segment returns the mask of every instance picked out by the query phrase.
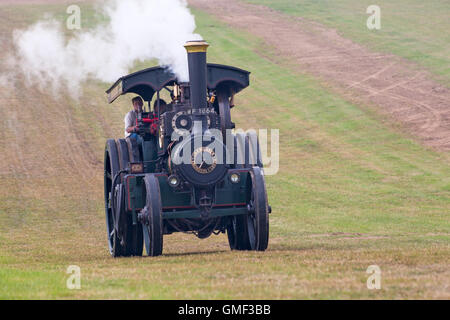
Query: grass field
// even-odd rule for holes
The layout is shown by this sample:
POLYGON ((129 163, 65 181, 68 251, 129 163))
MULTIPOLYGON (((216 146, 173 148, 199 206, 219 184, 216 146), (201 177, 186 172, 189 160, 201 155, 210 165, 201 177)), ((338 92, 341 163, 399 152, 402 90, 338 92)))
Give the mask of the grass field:
MULTIPOLYGON (((280 172, 267 178, 269 200, 273 210, 271 217, 271 238, 268 252, 230 252, 225 234, 202 241, 187 235, 165 236, 165 255, 157 258, 110 258, 107 247, 103 207, 102 162, 104 139, 121 136, 123 115, 128 108, 129 97, 121 98, 115 106, 106 105, 104 91, 109 84, 91 82, 85 86, 85 94, 78 102, 65 98, 57 99, 19 84, 12 89, 0 88, 0 276, 0 299, 46 298, 169 299, 210 299, 355 298, 450 298, 448 258, 450 251, 450 170, 448 153, 437 153, 423 147, 375 114, 371 109, 352 105, 306 74, 300 74, 273 63, 260 54, 265 45, 250 35, 225 26, 201 11, 195 11, 199 33, 210 42, 209 61, 237 66, 251 71, 251 87, 239 95, 232 116, 239 128, 280 128, 280 172), (382 271, 382 290, 368 290, 366 269, 369 265, 378 265, 382 271), (82 290, 67 290, 66 284, 68 265, 81 266, 82 290)), ((1 32, 3 36, 51 11, 64 18, 65 5, 24 5, 20 6, 0 6, 1 32), (33 14, 24 19, 23 9, 33 14)), ((431 59, 422 62, 432 70, 444 61, 434 57, 435 50, 423 43, 423 50, 429 50, 431 59)), ((90 5, 83 5, 85 28, 96 22, 90 5)), ((413 35, 422 39, 421 32, 413 35)))
POLYGON ((365 0, 361 1, 349 0, 334 1, 330 0, 243 0, 250 3, 264 5, 281 12, 319 22, 336 29, 346 37, 363 44, 379 52, 392 53, 410 60, 429 69, 440 80, 448 86, 450 82, 450 35, 450 22, 448 18, 450 10, 450 5, 449 1, 435 0, 426 1, 414 0, 401 0, 393 1, 381 0, 375 1, 365 0), (381 30, 368 31, 366 24, 369 15, 365 11, 372 4, 378 5, 381 10, 381 30))

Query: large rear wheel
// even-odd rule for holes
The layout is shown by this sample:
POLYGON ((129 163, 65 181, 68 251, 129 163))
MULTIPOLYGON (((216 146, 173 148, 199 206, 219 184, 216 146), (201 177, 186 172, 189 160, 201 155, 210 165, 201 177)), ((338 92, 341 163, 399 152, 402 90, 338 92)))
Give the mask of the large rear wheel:
POLYGON ((258 137, 255 131, 250 131, 245 133, 239 132, 235 133, 234 148, 234 167, 239 169, 240 168, 251 168, 254 166, 263 167, 261 149, 259 144, 258 137))
POLYGON ((231 118, 229 96, 225 91, 220 91, 219 90, 217 99, 218 99, 219 110, 220 124, 220 129, 221 127, 223 141, 225 141, 227 134, 227 130, 235 128, 234 127, 234 125, 231 120, 231 118))
POLYGON ((119 188, 113 188, 114 179, 116 175, 120 170, 120 166, 118 158, 118 154, 116 144, 112 138, 106 141, 104 164, 104 195, 105 205, 106 225, 108 245, 111 256, 116 257, 122 256, 124 249, 121 243, 121 240, 117 231, 118 220, 116 221, 115 207, 117 206, 117 202, 113 203, 117 198, 116 196, 119 188))

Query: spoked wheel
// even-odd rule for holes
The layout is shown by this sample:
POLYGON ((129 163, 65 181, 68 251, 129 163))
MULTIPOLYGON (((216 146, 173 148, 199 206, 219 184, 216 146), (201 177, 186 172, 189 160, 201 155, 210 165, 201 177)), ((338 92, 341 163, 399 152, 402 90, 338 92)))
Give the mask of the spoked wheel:
POLYGON ((247 184, 248 200, 247 200, 249 212, 247 215, 240 215, 231 217, 227 230, 229 245, 232 250, 249 250, 264 251, 268 248, 269 232, 269 209, 264 177, 261 168, 257 167, 253 167, 249 174, 249 178, 247 184))
POLYGON ((163 231, 162 208, 159 184, 157 178, 152 174, 147 174, 144 179, 146 188, 146 205, 140 215, 143 222, 143 228, 144 240, 147 256, 158 256, 162 254, 163 246, 163 231))
POLYGON ((116 144, 114 140, 109 139, 106 144, 105 150, 104 169, 104 192, 105 204, 106 224, 108 243, 110 254, 114 257, 118 257, 123 255, 123 249, 119 235, 116 226, 118 225, 118 221, 116 221, 116 217, 114 209, 117 205, 117 202, 113 203, 114 199, 117 199, 116 194, 119 189, 112 190, 113 180, 115 176, 120 169, 116 144))

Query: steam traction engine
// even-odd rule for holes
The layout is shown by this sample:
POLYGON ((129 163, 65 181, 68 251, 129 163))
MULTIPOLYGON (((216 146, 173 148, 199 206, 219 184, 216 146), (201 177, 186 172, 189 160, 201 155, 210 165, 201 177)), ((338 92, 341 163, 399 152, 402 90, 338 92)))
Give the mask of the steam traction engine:
POLYGON ((231 133, 234 126, 230 117, 230 104, 234 95, 249 85, 249 72, 233 67, 206 63, 207 42, 201 41, 191 41, 185 45, 188 55, 190 83, 182 83, 166 68, 156 67, 140 71, 121 78, 107 91, 109 104, 125 93, 139 94, 149 106, 156 93, 156 110, 137 114, 138 137, 106 141, 104 167, 104 184, 106 223, 109 248, 113 257, 142 255, 144 243, 148 256, 161 256, 163 247, 163 235, 178 232, 192 233, 202 239, 214 234, 227 233, 230 248, 234 250, 256 250, 263 251, 268 247, 270 207, 268 203, 259 145, 255 134, 231 133), (172 102, 162 108, 160 104, 160 92, 165 89, 171 93, 172 102))

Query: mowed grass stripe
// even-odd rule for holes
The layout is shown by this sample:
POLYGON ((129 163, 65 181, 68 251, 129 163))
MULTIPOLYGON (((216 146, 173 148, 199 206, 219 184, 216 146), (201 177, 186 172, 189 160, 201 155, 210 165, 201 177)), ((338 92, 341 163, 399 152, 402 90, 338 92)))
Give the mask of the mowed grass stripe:
POLYGON ((368 0, 359 1, 351 0, 334 1, 330 0, 241 0, 250 3, 264 5, 287 14, 319 22, 329 27, 337 29, 343 36, 379 52, 391 53, 413 61, 430 70, 439 79, 448 86, 450 82, 450 32, 450 22, 448 16, 450 5, 449 1, 433 0, 426 1, 414 0, 399 0, 395 1, 381 0, 375 2, 368 0), (367 30, 366 22, 369 17, 365 10, 370 6, 375 4, 381 8, 381 30, 367 30))

